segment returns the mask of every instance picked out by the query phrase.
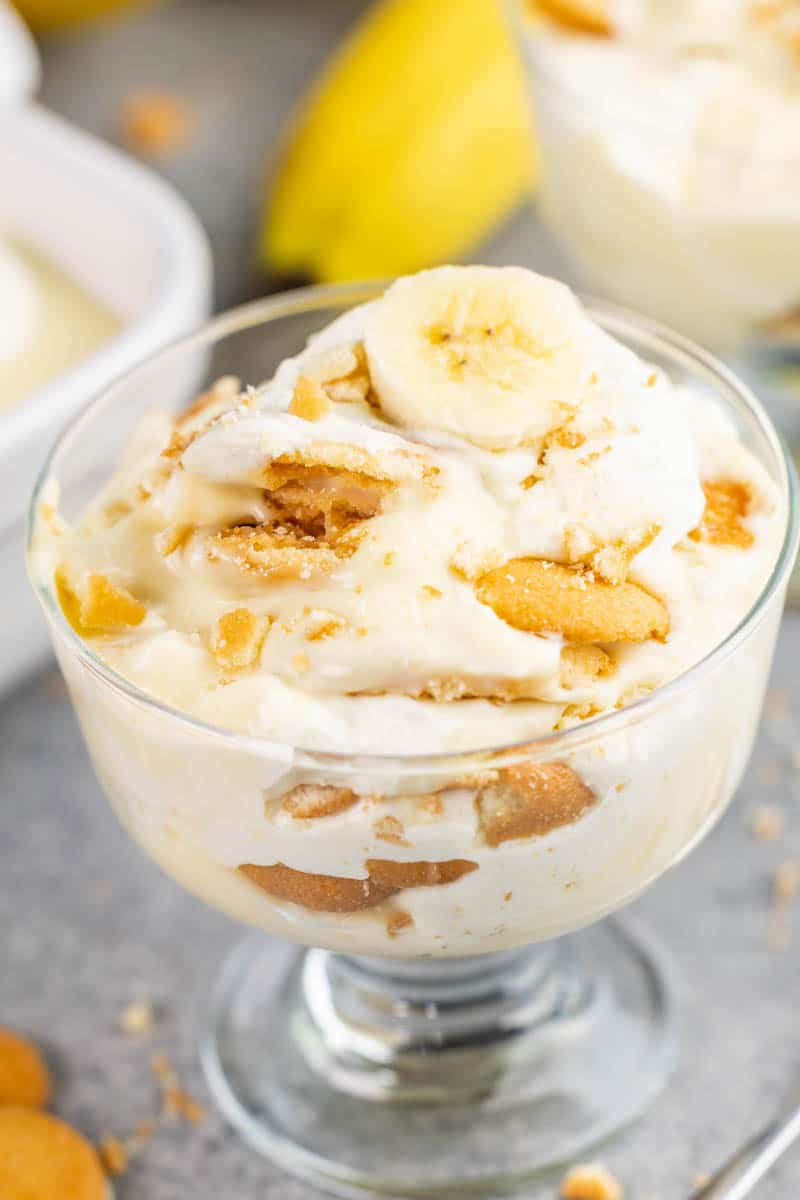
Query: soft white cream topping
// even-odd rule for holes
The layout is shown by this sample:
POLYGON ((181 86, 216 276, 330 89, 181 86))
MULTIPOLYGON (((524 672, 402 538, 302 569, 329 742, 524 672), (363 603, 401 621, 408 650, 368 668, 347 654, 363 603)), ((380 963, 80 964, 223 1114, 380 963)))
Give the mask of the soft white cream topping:
MULTIPOLYGON (((265 461, 298 452, 314 453, 317 448, 331 444, 362 449, 370 455, 414 450, 406 440, 335 413, 312 423, 286 412, 244 411, 240 413, 232 412, 224 415, 184 451, 181 461, 185 470, 212 483, 262 484, 265 461)), ((386 470, 399 480, 411 479, 420 474, 411 463, 396 459, 386 470)))
MULTIPOLYGON (((570 329, 568 380, 584 380, 567 405, 552 409, 550 426, 532 439, 514 434, 512 447, 487 446, 486 395, 472 371, 482 330, 467 326, 453 379, 464 383, 465 422, 462 435, 441 427, 435 409, 422 427, 415 395, 419 364, 408 362, 409 425, 389 418, 378 386, 368 400, 330 403, 315 421, 289 411, 300 376, 312 371, 323 351, 358 351, 376 328, 389 337, 385 315, 397 296, 393 288, 384 299, 350 312, 279 369, 271 382, 210 409, 176 431, 170 418, 154 414, 142 425, 108 487, 76 529, 60 534, 40 533, 43 571, 61 564, 77 594, 90 574, 99 572, 145 607, 142 623, 97 639, 97 650, 115 669, 150 693, 209 722, 301 746, 344 751, 433 752, 520 740, 634 699, 676 675, 711 649, 740 619, 758 594, 776 554, 780 525, 772 484, 708 396, 680 388, 599 330, 581 311, 570 329), (507 622, 477 595, 476 579, 514 559, 591 564, 595 551, 628 555, 628 579, 659 598, 670 615, 667 639, 607 645, 608 669, 597 677, 565 676, 561 658, 565 639, 551 629, 530 633, 507 622), (750 489, 753 505, 744 520, 753 544, 735 548, 691 539, 705 509, 704 482, 735 479, 750 489), (301 569, 243 564, 224 539, 258 525, 273 539, 314 543, 301 569), (343 535, 326 533, 282 501, 282 468, 304 502, 354 504, 358 513, 343 535), (248 661, 233 663, 219 653, 219 619, 240 608, 252 615, 260 632, 248 661)), ((531 374, 514 371, 509 437, 527 390, 535 407, 539 362, 531 374)), ((482 271, 480 287, 501 283, 504 317, 513 317, 503 274, 482 271)), ((489 362, 502 362, 502 342, 491 345, 489 362)), ((491 298, 480 297, 481 322, 491 298)), ((406 403, 398 390, 393 412, 406 403)))

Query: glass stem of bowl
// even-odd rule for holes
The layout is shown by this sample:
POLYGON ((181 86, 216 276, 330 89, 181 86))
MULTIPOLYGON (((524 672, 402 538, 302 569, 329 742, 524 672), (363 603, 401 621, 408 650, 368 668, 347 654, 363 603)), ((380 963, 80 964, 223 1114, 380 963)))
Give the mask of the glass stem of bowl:
POLYGON ((301 1051, 314 1069, 324 1072, 335 1088, 366 1099, 437 1104, 471 1101, 497 1093, 509 1071, 542 1049, 543 1036, 549 1045, 587 1015, 596 1000, 595 989, 579 971, 567 943, 555 942, 470 958, 405 960, 359 957, 313 949, 304 956, 297 981, 301 998, 294 1030, 301 1051))

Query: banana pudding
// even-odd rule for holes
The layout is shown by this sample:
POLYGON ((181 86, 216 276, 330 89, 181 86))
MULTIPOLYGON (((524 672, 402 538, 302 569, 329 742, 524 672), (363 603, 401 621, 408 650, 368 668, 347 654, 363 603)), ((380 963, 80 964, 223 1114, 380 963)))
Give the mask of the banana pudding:
POLYGON ((79 283, 46 256, 17 239, 5 238, 0 230, 0 396, 0 413, 20 402, 28 395, 99 348, 119 331, 121 322, 100 299, 92 295, 79 283))
POLYGON ((446 267, 396 281, 383 295, 336 318, 259 386, 223 376, 181 413, 159 412, 156 394, 109 481, 75 523, 61 515, 55 478, 43 488, 32 545, 32 574, 55 601, 56 645, 97 770, 123 823, 168 872, 205 899, 246 921, 309 943, 376 955, 468 955, 549 937, 594 919, 635 894, 687 849, 729 798, 748 757, 780 613, 778 593, 740 648, 704 663, 691 687, 666 687, 730 637, 768 586, 786 531, 786 499, 709 389, 679 384, 604 331, 565 286, 520 268, 446 267))
POLYGON ((800 336, 800 284, 794 268, 800 249, 800 4, 793 0, 519 0, 525 53, 531 66, 542 167, 540 210, 592 287, 671 323, 704 343, 726 348, 753 342, 794 343, 800 336))

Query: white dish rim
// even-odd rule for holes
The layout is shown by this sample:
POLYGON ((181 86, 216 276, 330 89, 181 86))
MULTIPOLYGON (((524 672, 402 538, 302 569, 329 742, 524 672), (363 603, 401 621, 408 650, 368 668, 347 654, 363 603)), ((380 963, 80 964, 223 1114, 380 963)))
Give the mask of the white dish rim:
POLYGON ((10 4, 0 0, 0 61, 3 65, 3 74, 0 80, 0 108, 23 103, 34 95, 41 81, 41 64, 36 46, 26 24, 10 4))

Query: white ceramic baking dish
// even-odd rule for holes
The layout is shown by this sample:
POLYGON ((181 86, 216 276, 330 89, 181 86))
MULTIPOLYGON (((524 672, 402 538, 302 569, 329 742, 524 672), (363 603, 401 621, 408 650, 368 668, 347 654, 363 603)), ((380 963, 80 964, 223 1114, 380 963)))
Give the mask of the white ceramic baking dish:
POLYGON ((15 11, 0 0, 0 110, 33 94, 40 79, 40 64, 34 44, 23 23, 15 11))
MULTIPOLYGON (((64 422, 112 379, 201 320, 209 311, 211 271, 208 243, 196 219, 176 193, 151 172, 37 105, 23 103, 0 108, 0 224, 45 252, 107 302, 123 321, 121 333, 99 350, 0 417, 0 691, 4 691, 48 655, 46 636, 25 576, 23 550, 25 512, 38 468, 64 422)), ((0 5, 0 63, 10 62, 21 33, 0 5)), ((16 75, 27 86, 36 82, 29 58, 16 75)))

